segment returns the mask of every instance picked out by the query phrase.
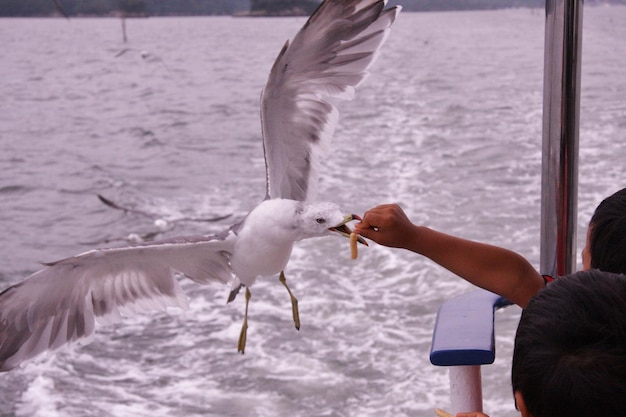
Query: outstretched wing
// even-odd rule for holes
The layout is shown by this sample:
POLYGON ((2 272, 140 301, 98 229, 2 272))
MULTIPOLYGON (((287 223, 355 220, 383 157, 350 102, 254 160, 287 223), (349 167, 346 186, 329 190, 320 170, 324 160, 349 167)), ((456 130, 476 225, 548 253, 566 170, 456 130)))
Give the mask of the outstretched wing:
POLYGON ((334 98, 351 99, 357 86, 365 79, 367 69, 375 59, 378 50, 384 42, 391 26, 400 10, 400 6, 384 9, 387 0, 325 0, 291 42, 287 41, 272 68, 261 98, 261 110, 266 168, 268 198, 285 198, 303 201, 312 199, 316 189, 318 160, 320 154, 328 145, 338 119, 338 113, 335 107, 329 100, 334 98))
POLYGON ((125 314, 171 306, 187 308, 187 300, 172 272, 177 271, 199 283, 207 283, 213 281, 227 282, 232 278, 228 258, 234 245, 234 235, 218 237, 179 238, 135 247, 93 250, 51 264, 22 281, 0 293, 0 371, 7 371, 17 366, 22 362, 47 350, 53 350, 67 343, 90 336, 94 332, 95 319, 111 320, 125 314))

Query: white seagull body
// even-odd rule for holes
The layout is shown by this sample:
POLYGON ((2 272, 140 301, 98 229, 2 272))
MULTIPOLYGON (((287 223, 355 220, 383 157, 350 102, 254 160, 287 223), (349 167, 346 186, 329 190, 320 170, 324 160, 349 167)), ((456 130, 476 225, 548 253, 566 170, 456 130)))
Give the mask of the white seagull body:
POLYGON ((399 7, 385 9, 386 0, 325 0, 291 42, 286 43, 273 66, 261 98, 261 114, 267 178, 267 198, 250 212, 244 220, 218 235, 182 237, 129 247, 93 250, 53 263, 0 293, 0 371, 6 371, 41 353, 92 335, 96 320, 114 318, 139 311, 172 306, 187 308, 187 300, 173 272, 177 272, 201 284, 213 282, 233 283, 233 296, 240 286, 250 287, 258 277, 282 274, 296 240, 328 235, 335 231, 346 236, 350 231, 344 224, 358 216, 343 214, 333 203, 311 203, 317 182, 317 163, 321 151, 328 145, 337 121, 337 109, 327 100, 334 98, 351 99, 355 89, 363 80, 399 11, 399 7))

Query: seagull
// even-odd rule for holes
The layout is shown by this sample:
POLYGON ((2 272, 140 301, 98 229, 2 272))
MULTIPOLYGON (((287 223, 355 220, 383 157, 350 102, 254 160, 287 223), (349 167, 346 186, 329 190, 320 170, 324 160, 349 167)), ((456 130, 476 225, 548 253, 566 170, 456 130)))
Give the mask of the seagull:
POLYGON ((319 159, 329 143, 338 119, 338 112, 331 99, 352 99, 356 88, 364 79, 400 10, 400 6, 386 8, 387 0, 324 0, 292 40, 286 42, 272 67, 261 97, 261 119, 266 171, 266 198, 236 224, 216 235, 179 237, 124 247, 95 249, 61 260, 44 264, 44 268, 0 293, 0 371, 7 371, 38 355, 93 335, 96 321, 106 323, 134 313, 170 307, 187 308, 187 300, 177 280, 178 273, 202 285, 213 282, 232 283, 228 301, 233 300, 241 288, 245 288, 245 315, 238 342, 238 351, 244 353, 248 323, 248 305, 251 295, 250 288, 259 277, 278 276, 291 298, 293 318, 297 329, 300 325, 297 302, 287 284, 284 271, 296 241, 333 234, 348 237, 352 231, 346 224, 361 217, 343 213, 335 203, 315 201, 319 159))
POLYGON ((234 215, 231 213, 209 217, 183 216, 172 218, 166 218, 152 212, 146 211, 133 207, 123 206, 102 195, 97 194, 98 199, 105 205, 111 208, 122 211, 125 213, 136 214, 153 220, 154 230, 143 234, 135 233, 131 233, 127 236, 123 238, 102 240, 90 243, 108 243, 121 240, 136 244, 142 242, 154 240, 160 234, 171 231, 178 223, 197 222, 201 222, 205 223, 222 221, 234 215))
POLYGON ((149 218, 154 219, 154 224, 159 228, 166 229, 171 226, 171 223, 184 222, 217 222, 228 218, 232 216, 232 213, 210 217, 187 217, 189 216, 178 217, 169 221, 155 214, 135 208, 123 206, 97 193, 97 198, 105 205, 111 208, 122 211, 126 213, 131 213, 140 215, 149 218))

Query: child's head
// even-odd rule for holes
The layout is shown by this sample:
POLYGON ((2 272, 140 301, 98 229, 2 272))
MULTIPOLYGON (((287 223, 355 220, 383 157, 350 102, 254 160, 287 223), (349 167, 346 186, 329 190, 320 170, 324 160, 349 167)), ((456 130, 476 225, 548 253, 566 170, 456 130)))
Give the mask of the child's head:
POLYGON ((587 270, 592 268, 610 272, 626 274, 626 187, 602 201, 596 209, 591 219, 587 233, 587 242, 583 252, 583 269, 587 270))
POLYGON ((594 270, 588 270, 557 279, 531 299, 521 318, 516 335, 512 369, 512 385, 518 405, 523 416, 544 417, 566 416, 571 417, 595 416, 612 417, 624 416, 626 408, 626 313, 626 276, 594 270))

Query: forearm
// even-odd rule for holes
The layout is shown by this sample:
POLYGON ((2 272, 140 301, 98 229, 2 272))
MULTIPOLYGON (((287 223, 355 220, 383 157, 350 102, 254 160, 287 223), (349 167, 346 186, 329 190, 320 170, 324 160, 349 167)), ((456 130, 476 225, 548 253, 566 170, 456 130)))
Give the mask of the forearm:
POLYGON ((500 295, 524 308, 530 298, 543 287, 544 283, 541 276, 524 257, 512 251, 502 248, 456 237, 432 230, 426 227, 414 225, 407 230, 405 248, 427 257, 438 264, 475 285, 500 295))
POLYGON ((531 297, 543 287, 543 279, 527 260, 513 251, 452 236, 412 223, 398 204, 384 204, 369 210, 365 213, 361 222, 355 225, 355 232, 384 246, 404 248, 427 257, 473 284, 500 295, 524 308, 531 297))

